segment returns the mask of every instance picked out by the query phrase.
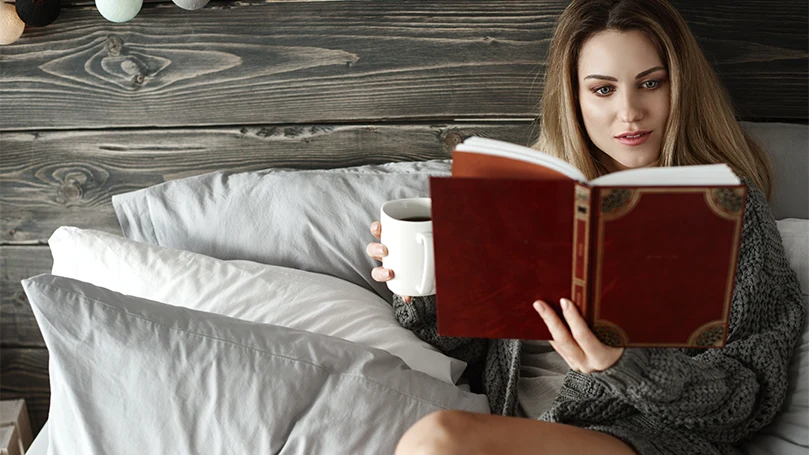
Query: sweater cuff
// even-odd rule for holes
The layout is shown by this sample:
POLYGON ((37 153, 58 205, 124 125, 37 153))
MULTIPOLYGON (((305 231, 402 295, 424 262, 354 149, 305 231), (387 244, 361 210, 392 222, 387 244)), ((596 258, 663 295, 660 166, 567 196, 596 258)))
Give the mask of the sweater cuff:
POLYGON ((604 371, 591 373, 592 378, 612 391, 624 392, 629 388, 639 384, 645 380, 644 372, 648 370, 648 366, 650 363, 650 350, 639 348, 626 348, 621 357, 614 365, 604 371))
POLYGON ((405 303, 401 296, 394 295, 393 303, 394 313, 397 319, 403 327, 412 330, 416 329, 423 325, 428 319, 435 302, 433 296, 417 297, 413 297, 409 303, 405 303))

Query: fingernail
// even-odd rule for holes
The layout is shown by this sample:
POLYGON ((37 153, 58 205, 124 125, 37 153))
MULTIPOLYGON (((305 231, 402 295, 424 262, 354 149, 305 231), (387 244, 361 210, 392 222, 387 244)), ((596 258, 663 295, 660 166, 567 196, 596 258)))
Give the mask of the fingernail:
POLYGON ((390 278, 391 273, 390 270, 385 270, 383 273, 383 277, 388 278, 390 278))
POLYGON ((539 300, 533 303, 533 308, 541 314, 544 312, 544 307, 539 300))
POLYGON ((569 308, 569 302, 567 299, 562 298, 560 301, 561 307, 566 310, 569 308))

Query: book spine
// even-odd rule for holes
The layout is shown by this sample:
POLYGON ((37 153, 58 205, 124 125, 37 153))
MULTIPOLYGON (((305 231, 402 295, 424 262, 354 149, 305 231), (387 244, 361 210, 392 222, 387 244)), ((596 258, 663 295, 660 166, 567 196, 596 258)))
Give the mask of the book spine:
POLYGON ((590 325, 594 324, 595 316, 596 287, 598 280, 597 274, 598 252, 601 247, 600 242, 601 204, 601 187, 592 188, 590 202, 588 243, 588 266, 586 271, 587 279, 587 301, 584 305, 589 311, 582 314, 590 325))
POLYGON ((590 240, 591 198, 592 188, 577 183, 574 190, 573 255, 573 261, 571 298, 579 308, 581 314, 586 318, 588 311, 588 279, 590 240))

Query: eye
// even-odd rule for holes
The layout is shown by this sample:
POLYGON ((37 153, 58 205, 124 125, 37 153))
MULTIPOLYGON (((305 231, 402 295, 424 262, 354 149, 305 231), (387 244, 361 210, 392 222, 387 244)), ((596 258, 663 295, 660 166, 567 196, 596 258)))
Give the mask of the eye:
POLYGON ((646 81, 641 84, 641 87, 649 89, 654 89, 658 87, 660 85, 661 81, 657 80, 648 80, 650 81, 646 81))
POLYGON ((610 86, 604 86, 593 89, 592 92, 599 96, 606 96, 610 94, 612 92, 613 88, 610 86))

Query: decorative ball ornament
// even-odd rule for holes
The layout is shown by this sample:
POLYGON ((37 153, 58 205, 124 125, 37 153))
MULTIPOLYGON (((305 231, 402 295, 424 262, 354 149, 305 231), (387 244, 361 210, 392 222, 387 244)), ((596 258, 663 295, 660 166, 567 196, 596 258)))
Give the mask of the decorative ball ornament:
POLYGON ((95 0, 95 4, 100 14, 106 19, 112 22, 125 22, 134 18, 140 11, 144 0, 95 0))
POLYGON ((42 27, 50 24, 55 21, 59 15, 61 8, 61 0, 16 0, 16 11, 21 20, 27 25, 35 27, 42 27))
POLYGON ((210 0, 172 0, 176 5, 183 9, 188 10, 197 10, 203 8, 210 0))
POLYGON ((14 5, 0 1, 0 45, 7 45, 16 41, 23 33, 26 24, 19 18, 14 5))

